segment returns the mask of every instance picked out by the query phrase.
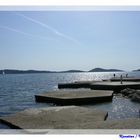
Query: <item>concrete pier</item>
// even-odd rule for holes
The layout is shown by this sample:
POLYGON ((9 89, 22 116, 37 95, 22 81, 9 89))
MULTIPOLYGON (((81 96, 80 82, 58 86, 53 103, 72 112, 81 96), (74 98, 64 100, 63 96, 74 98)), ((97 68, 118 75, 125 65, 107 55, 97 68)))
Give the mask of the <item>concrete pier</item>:
POLYGON ((119 92, 120 91, 126 88, 136 89, 140 89, 140 82, 122 82, 122 84, 119 82, 95 82, 97 83, 92 83, 90 86, 91 89, 96 90, 111 90, 119 92))
MULTIPOLYGON (((129 78, 123 77, 123 81, 138 82, 140 82, 140 78, 128 77, 129 78)), ((115 77, 117 78, 112 78, 109 80, 113 82, 116 81, 120 81, 120 77, 115 77)))
POLYGON ((113 91, 109 91, 95 90, 58 90, 60 91, 49 92, 36 95, 35 96, 36 101, 39 102, 43 102, 52 103, 60 105, 75 105, 88 104, 103 103, 101 102, 111 101, 113 96, 113 91))
POLYGON ((116 79, 118 78, 113 78, 115 79, 109 79, 112 81, 96 81, 80 82, 68 83, 58 84, 58 88, 62 89, 63 88, 76 88, 74 89, 81 88, 88 88, 96 90, 108 90, 119 91, 125 89, 125 88, 140 89, 140 84, 139 80, 140 80, 139 78, 127 78, 122 80, 122 84, 121 85, 120 78, 116 79), (132 82, 135 81, 137 82, 132 82))
POLYGON ((106 111, 102 111, 97 109, 90 109, 85 107, 69 106, 66 106, 62 107, 54 107, 42 108, 28 109, 24 111, 19 112, 5 117, 1 117, 0 120, 2 123, 7 124, 11 127, 13 128, 28 129, 78 129, 84 127, 82 128, 88 128, 88 126, 87 124, 95 123, 94 126, 98 121, 102 121, 106 120, 108 114, 106 111))
MULTIPOLYGON (((54 107, 42 108, 28 109, 5 117, 0 117, 0 121, 5 124, 9 125, 12 128, 17 128, 25 130, 29 132, 30 133, 34 133, 45 132, 46 128, 48 132, 48 129, 53 130, 65 129, 69 130, 80 129, 126 129, 140 129, 140 119, 138 118, 115 119, 113 120, 106 120, 108 114, 107 112, 96 109, 90 109, 85 107, 71 106, 66 106, 62 107, 54 107)), ((105 131, 100 132, 103 134, 104 132, 105 131)))
POLYGON ((78 81, 77 82, 69 83, 59 83, 58 86, 59 89, 70 88, 90 88, 90 84, 94 82, 95 81, 80 81, 82 82, 78 81))
POLYGON ((102 121, 96 123, 96 127, 94 124, 95 123, 88 124, 88 127, 91 129, 140 129, 140 118, 125 118, 123 119, 116 119, 112 120, 102 121))

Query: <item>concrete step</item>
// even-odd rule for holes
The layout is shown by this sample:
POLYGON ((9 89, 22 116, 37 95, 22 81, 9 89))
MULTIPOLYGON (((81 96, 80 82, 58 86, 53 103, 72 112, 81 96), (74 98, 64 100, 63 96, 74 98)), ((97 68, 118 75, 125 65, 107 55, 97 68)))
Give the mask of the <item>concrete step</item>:
POLYGON ((122 85, 121 82, 110 82, 106 81, 108 82, 100 82, 92 83, 90 86, 91 89, 96 90, 112 90, 116 92, 118 92, 126 88, 136 89, 140 89, 140 82, 128 82, 126 81, 122 82, 122 85))
POLYGON ((0 117, 1 122, 8 125, 13 128, 28 129, 79 129, 83 127, 87 127, 88 129, 88 125, 87 124, 95 122, 102 121, 106 120, 108 114, 106 111, 102 111, 97 109, 92 109, 84 107, 72 106, 64 106, 62 107, 52 107, 40 108, 28 109, 11 115, 4 117, 0 117), (84 125, 81 127, 79 126, 84 125))
MULTIPOLYGON (((129 77, 127 78, 125 77, 121 80, 125 81, 136 82, 140 82, 140 78, 129 77)), ((112 78, 109 80, 113 82, 114 81, 120 81, 120 77, 115 77, 117 78, 112 78)))
POLYGON ((91 104, 100 103, 108 101, 112 101, 113 93, 113 91, 94 90, 58 90, 60 91, 55 91, 43 93, 41 94, 35 95, 35 98, 37 102, 43 102, 52 103, 60 105, 74 105, 91 104))

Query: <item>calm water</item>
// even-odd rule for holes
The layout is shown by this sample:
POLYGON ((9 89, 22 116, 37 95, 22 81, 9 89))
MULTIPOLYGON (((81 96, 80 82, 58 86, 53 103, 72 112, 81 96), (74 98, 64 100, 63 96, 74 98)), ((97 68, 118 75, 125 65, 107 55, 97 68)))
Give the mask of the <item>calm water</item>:
MULTIPOLYGON (((34 95, 37 94, 47 91, 58 90, 57 86, 59 82, 60 83, 67 82, 94 80, 97 80, 108 79, 112 77, 113 73, 107 72, 105 73, 61 73, 41 74, 18 74, 0 75, 0 116, 4 116, 13 113, 29 108, 38 107, 51 106, 51 104, 41 103, 36 103, 34 99, 34 95)), ((119 118, 138 117, 138 111, 140 108, 140 104, 132 102, 128 99, 126 99, 118 96, 114 97, 112 102, 93 105, 87 106, 91 108, 96 107, 109 112, 109 116, 108 119, 117 118, 119 118)), ((140 72, 133 72, 129 73, 129 76, 135 76, 140 77, 140 72)), ((126 73, 118 73, 120 72, 116 73, 116 76, 120 76, 122 74, 126 75, 124 74, 126 73)), ((0 125, 0 128, 5 128, 5 126, 0 125)))

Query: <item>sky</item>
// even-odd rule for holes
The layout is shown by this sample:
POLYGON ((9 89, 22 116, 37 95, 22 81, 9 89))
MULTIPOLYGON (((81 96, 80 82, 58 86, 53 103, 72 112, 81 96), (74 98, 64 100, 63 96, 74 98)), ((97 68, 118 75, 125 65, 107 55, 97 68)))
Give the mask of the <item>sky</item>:
POLYGON ((87 71, 97 67, 106 68, 113 68, 125 70, 129 71, 131 70, 140 69, 140 62, 139 64, 140 56, 140 11, 0 11, 0 69, 19 69, 25 70, 29 69, 42 70, 50 70, 55 71, 75 69, 80 70, 85 70, 87 71))

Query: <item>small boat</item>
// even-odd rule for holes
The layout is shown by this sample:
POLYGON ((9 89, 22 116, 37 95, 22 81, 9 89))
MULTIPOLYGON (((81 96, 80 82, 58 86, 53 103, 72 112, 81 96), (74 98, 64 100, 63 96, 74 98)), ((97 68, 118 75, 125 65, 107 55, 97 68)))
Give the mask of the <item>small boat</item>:
POLYGON ((5 71, 3 69, 2 75, 5 75, 5 71))

